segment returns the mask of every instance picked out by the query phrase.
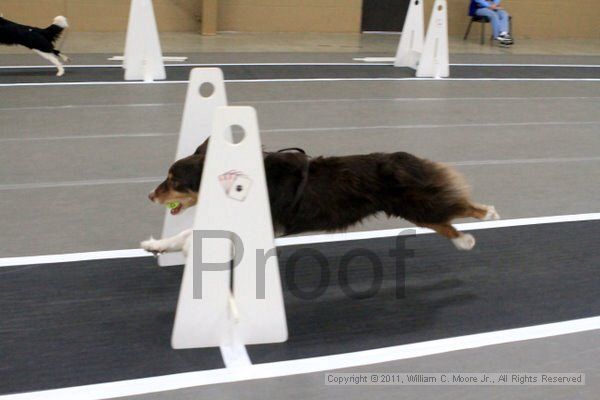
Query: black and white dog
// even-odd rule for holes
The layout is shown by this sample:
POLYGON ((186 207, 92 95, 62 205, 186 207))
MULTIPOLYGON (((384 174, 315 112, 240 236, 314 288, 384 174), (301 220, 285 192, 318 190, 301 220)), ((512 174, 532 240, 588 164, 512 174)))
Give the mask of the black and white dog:
POLYGON ((54 48, 54 44, 63 32, 68 26, 67 19, 63 16, 56 16, 51 25, 45 28, 40 28, 22 25, 0 17, 0 44, 11 45, 20 45, 29 48, 54 64, 58 68, 57 76, 64 76, 64 69, 61 60, 66 62, 70 59, 54 48))

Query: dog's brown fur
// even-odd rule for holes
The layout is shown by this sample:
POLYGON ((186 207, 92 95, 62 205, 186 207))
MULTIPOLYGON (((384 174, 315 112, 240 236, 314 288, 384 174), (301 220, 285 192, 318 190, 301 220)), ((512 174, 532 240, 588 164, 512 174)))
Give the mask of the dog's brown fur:
MULTIPOLYGON (((493 207, 475 204, 470 200, 468 187, 463 178, 458 172, 445 165, 420 158, 405 152, 368 154, 339 157, 321 157, 311 158, 301 153, 283 152, 264 152, 264 160, 273 221, 276 231, 285 235, 311 231, 342 231, 376 213, 383 212, 389 217, 401 217, 419 226, 431 228, 443 236, 454 240, 462 235, 450 224, 453 219, 467 217, 483 219, 497 216, 493 207), (301 193, 296 192, 302 187, 301 193)), ((206 149, 206 144, 198 148, 195 154, 173 164, 166 179, 149 196, 152 201, 162 204, 175 200, 182 202, 182 209, 196 204, 206 149)))

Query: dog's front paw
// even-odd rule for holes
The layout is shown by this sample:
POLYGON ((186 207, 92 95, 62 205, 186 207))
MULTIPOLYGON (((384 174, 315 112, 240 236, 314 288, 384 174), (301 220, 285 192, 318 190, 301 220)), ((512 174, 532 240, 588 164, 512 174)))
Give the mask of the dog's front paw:
POLYGON ((451 239, 456 248, 460 250, 470 250, 474 247, 476 242, 474 237, 470 234, 466 234, 462 233, 458 238, 451 239))
POLYGON ((64 75, 65 71, 65 70, 61 68, 62 69, 59 69, 56 75, 56 76, 61 77, 64 75))
POLYGON ((157 240, 151 237, 150 239, 141 242, 140 244, 141 248, 147 251, 148 252, 152 253, 156 256, 162 253, 166 250, 162 245, 160 240, 157 240))

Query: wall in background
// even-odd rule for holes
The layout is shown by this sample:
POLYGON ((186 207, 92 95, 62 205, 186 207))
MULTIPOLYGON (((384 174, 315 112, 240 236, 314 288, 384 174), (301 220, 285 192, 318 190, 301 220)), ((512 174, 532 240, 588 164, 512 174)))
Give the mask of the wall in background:
POLYGON ((362 0, 218 0, 218 31, 250 31, 257 32, 261 31, 288 32, 329 32, 356 33, 360 32, 362 0))
MULTIPOLYGON (((219 0, 214 17, 218 31, 285 32, 360 32, 362 0, 219 0)), ((600 38, 600 0, 504 0, 503 4, 514 17, 514 31, 517 38, 600 38)), ((28 24, 46 26, 55 15, 62 14, 68 17, 74 31, 125 31, 127 22, 130 0, 0 0, 0 10, 6 17, 28 24)), ((153 0, 160 31, 200 31, 203 0, 153 0)), ((449 0, 449 30, 451 35, 463 35, 468 22, 467 11, 469 0, 449 0)), ((434 0, 426 0, 427 16, 434 0)))
MULTIPOLYGON (((596 0, 503 0, 502 4, 513 17, 513 31, 517 37, 526 38, 600 38, 600 1, 596 0)), ((469 0, 448 0, 449 20, 449 35, 463 35, 469 20, 467 15, 469 0)), ((434 0, 426 0, 427 16, 434 0)), ((487 27, 487 33, 491 28, 487 27)))
MULTIPOLYGON (((66 15, 73 31, 92 31, 96 32, 111 31, 126 31, 130 4, 130 0, 0 0, 0 12, 7 18, 30 25, 39 26, 47 26, 56 15, 66 15)), ((202 0, 153 0, 159 31, 200 31, 202 0)))

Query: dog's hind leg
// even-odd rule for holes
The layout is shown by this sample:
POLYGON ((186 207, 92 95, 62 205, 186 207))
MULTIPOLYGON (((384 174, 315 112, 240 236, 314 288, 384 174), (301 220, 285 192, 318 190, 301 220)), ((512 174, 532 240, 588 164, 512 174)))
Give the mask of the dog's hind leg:
POLYGON ((446 238, 450 239, 457 249, 462 250, 471 250, 475 245, 475 238, 471 234, 459 232, 449 223, 443 224, 419 224, 420 226, 428 228, 433 230, 442 236, 446 238))
POLYGON ((67 63, 71 61, 69 57, 60 52, 56 50, 55 49, 55 54, 58 55, 63 62, 67 63))
POLYGON ((33 50, 42 57, 48 60, 57 67, 58 71, 56 75, 60 77, 61 76, 63 76, 65 72, 62 64, 57 56, 51 53, 48 53, 37 50, 33 50))
POLYGON ((494 206, 490 205, 485 205, 470 203, 465 214, 460 217, 470 217, 482 220, 496 220, 500 219, 500 217, 494 206))

